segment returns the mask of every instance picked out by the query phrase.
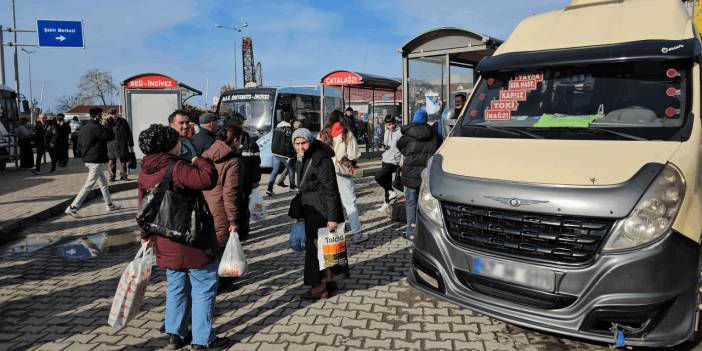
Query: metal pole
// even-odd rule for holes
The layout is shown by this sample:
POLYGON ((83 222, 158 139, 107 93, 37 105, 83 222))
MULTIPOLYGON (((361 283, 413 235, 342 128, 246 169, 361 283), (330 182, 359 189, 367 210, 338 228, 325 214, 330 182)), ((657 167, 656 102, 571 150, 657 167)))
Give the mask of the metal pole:
MULTIPOLYGON (((18 50, 17 45, 13 46, 14 61, 15 85, 17 96, 16 101, 19 110, 20 102, 20 86, 19 73, 18 50)), ((17 44, 17 32, 16 30, 17 26, 16 21, 16 11, 15 0, 12 0, 13 22, 13 45, 17 44)))
POLYGON ((30 92, 29 91, 30 99, 30 120, 33 120, 34 112, 34 105, 33 94, 32 85, 31 64, 31 54, 27 51, 28 63, 29 84, 29 88, 30 92))
POLYGON ((237 36, 235 31, 234 53, 234 89, 237 89, 238 87, 237 67, 238 67, 237 63, 238 47, 237 36))
POLYGON ((4 56, 4 33, 2 25, 0 25, 0 84, 5 85, 6 83, 5 69, 4 56))
MULTIPOLYGON (((372 91, 372 96, 371 111, 369 114, 369 118, 371 118, 371 125, 372 133, 374 133, 375 129, 375 111, 374 107, 375 99, 375 88, 373 88, 372 91)), ((375 148, 375 144, 373 144, 369 142, 368 144, 367 142, 367 147, 370 143, 371 149, 372 151, 376 151, 375 148)), ((369 134, 373 135, 370 133, 369 133, 369 134)), ((368 146, 367 149, 368 151, 368 146)))

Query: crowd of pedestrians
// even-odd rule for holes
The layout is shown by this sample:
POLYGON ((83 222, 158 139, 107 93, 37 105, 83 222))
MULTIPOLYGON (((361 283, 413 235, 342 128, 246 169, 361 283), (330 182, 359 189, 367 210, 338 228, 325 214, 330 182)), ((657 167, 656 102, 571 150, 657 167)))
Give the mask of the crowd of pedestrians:
MULTIPOLYGON (((194 221, 186 227, 196 235, 192 242, 182 242, 150 229, 141 223, 143 245, 156 245, 156 264, 166 270, 167 288, 164 330, 169 336, 168 349, 178 349, 190 343, 193 349, 221 349, 231 344, 231 339, 216 337, 212 326, 216 294, 235 286, 237 278, 218 277, 217 267, 232 233, 237 233, 242 242, 248 239, 251 216, 249 202, 253 191, 258 188, 261 180, 260 150, 242 126, 243 116, 235 114, 223 123, 216 114, 204 113, 192 124, 188 111, 176 110, 164 119, 167 125, 154 124, 139 134, 138 146, 144 154, 137 182, 139 205, 164 181, 183 203, 204 204, 194 207, 197 214, 181 216, 172 221, 194 221)), ((273 139, 274 167, 267 185, 268 194, 272 196, 277 174, 282 173, 278 186, 288 176, 290 187, 297 194, 289 206, 288 216, 304 226, 304 283, 310 288, 299 297, 305 300, 321 300, 334 295, 338 289, 338 283, 349 276, 348 259, 322 268, 319 257, 318 233, 322 228, 333 234, 341 224, 348 223, 353 245, 369 240, 361 225, 354 180, 361 154, 356 137, 344 113, 336 109, 328 115, 322 131, 316 137, 291 115, 285 115, 275 129, 273 139)), ((67 163, 71 141, 74 145, 74 155, 80 155, 88 171, 85 183, 65 213, 78 218, 87 193, 98 183, 107 212, 121 208, 112 201, 108 183, 117 179, 117 167, 119 163, 120 179, 128 179, 127 165, 133 152, 134 142, 129 123, 113 111, 104 117, 101 108, 90 109, 90 120, 82 126, 75 119, 66 123, 62 114, 52 120, 42 113, 33 129, 25 118, 16 130, 22 155, 21 164, 40 173, 41 155, 47 151, 52 162, 51 172, 67 163), (39 152, 35 161, 31 156, 32 142, 39 152)), ((383 211, 393 199, 403 196, 396 186, 401 182, 406 200, 407 222, 407 238, 413 235, 417 196, 421 181, 420 174, 428 159, 438 148, 441 139, 428 123, 426 111, 419 109, 410 124, 401 128, 390 114, 384 120, 382 169, 375 179, 384 191, 383 211)))

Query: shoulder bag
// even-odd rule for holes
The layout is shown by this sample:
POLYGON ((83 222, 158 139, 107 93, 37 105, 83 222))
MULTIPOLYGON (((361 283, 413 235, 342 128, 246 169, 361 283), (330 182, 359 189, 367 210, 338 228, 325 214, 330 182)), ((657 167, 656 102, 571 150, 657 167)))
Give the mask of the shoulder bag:
POLYGON ((311 167, 310 162, 312 161, 308 161, 308 164, 303 173, 303 174, 298 183, 297 193, 292 200, 289 207, 288 216, 294 219, 300 220, 304 218, 304 209, 302 201, 302 194, 305 183, 307 176, 311 167))

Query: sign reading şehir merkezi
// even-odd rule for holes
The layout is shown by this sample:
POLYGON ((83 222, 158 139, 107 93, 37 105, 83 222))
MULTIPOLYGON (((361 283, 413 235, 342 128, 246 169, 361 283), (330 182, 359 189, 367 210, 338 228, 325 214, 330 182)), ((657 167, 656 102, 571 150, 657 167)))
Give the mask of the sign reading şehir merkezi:
POLYGON ((57 47, 80 48, 84 48, 84 41, 82 21, 47 20, 37 20, 37 26, 38 42, 40 47, 57 47))

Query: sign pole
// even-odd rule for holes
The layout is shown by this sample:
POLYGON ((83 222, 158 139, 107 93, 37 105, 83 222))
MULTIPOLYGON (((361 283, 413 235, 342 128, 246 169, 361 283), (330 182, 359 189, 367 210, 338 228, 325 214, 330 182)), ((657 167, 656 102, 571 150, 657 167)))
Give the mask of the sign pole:
POLYGON ((2 25, 0 25, 0 84, 5 85, 6 85, 5 67, 4 58, 4 30, 2 25))
POLYGON ((16 27, 17 29, 16 18, 16 11, 15 0, 12 0, 13 22, 13 32, 12 30, 13 36, 13 44, 14 63, 15 85, 16 92, 17 96, 16 99, 18 110, 21 105, 20 96, 20 89, 19 72, 18 53, 17 38, 17 34, 16 27))

